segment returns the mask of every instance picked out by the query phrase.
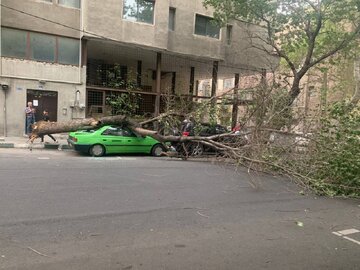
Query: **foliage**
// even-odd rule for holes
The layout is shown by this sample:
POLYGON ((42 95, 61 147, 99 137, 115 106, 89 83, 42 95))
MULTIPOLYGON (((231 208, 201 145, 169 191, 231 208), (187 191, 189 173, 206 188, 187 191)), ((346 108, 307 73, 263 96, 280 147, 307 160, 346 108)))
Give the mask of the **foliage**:
POLYGON ((266 38, 260 34, 253 34, 253 39, 257 39, 269 46, 267 47, 261 45, 258 49, 267 51, 270 55, 274 53, 282 59, 291 72, 293 77, 289 94, 289 100, 288 104, 292 104, 301 91, 300 85, 300 81, 311 68, 321 63, 333 55, 341 51, 346 52, 350 52, 354 47, 358 47, 357 41, 360 31, 360 16, 359 12, 360 0, 279 0, 275 1, 271 0, 204 0, 204 5, 215 8, 215 18, 224 23, 236 19, 259 25, 265 29, 266 33, 266 38))
POLYGON ((122 115, 131 116, 135 115, 137 110, 139 106, 140 95, 136 93, 129 91, 127 92, 123 92, 111 95, 112 96, 107 97, 106 102, 106 104, 111 106, 113 115, 122 115))
POLYGON ((123 78, 122 69, 121 71, 122 66, 118 64, 114 64, 113 68, 106 70, 106 79, 107 77, 106 83, 105 81, 107 87, 116 88, 124 88, 127 86, 127 82, 126 78, 123 78))
POLYGON ((121 115, 134 116, 139 108, 139 104, 141 97, 140 95, 132 91, 137 89, 137 86, 135 76, 134 77, 130 71, 127 79, 121 76, 121 66, 115 63, 113 70, 109 71, 107 75, 108 81, 108 86, 110 87, 117 88, 122 87, 126 88, 127 92, 115 92, 110 96, 106 98, 106 104, 111 106, 113 116, 114 115, 121 115))
POLYGON ((284 88, 280 88, 273 91, 271 99, 269 101, 269 106, 268 111, 271 113, 268 113, 267 121, 266 125, 271 128, 276 129, 280 129, 284 127, 289 130, 294 123, 295 117, 294 119, 293 111, 291 107, 287 106, 287 97, 286 92, 284 88))
POLYGON ((335 195, 360 196, 360 110, 351 108, 344 102, 333 105, 330 109, 329 114, 326 118, 322 119, 322 128, 315 138, 315 149, 311 163, 314 168, 312 177, 319 180, 314 182, 315 186, 322 189, 330 195, 335 195))
POLYGON ((221 100, 221 102, 218 106, 218 117, 220 124, 227 127, 227 126, 231 126, 231 111, 229 111, 229 105, 226 104, 229 104, 231 101, 232 100, 225 97, 221 100))

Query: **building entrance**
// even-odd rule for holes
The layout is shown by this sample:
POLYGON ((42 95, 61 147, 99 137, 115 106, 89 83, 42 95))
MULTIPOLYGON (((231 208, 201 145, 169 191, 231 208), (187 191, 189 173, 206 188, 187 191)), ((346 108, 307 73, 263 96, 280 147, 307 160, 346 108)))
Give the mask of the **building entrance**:
POLYGON ((27 92, 27 102, 31 102, 33 103, 33 107, 36 109, 35 114, 35 120, 37 121, 42 120, 43 111, 46 110, 50 113, 49 114, 50 121, 57 121, 58 103, 58 94, 56 91, 52 91, 34 90, 28 89, 27 92))

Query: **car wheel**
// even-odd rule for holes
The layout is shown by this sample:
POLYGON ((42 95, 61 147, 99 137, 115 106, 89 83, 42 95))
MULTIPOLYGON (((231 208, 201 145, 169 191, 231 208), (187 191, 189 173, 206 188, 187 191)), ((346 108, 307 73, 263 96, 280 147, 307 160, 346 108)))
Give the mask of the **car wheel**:
POLYGON ((103 146, 99 144, 96 144, 91 147, 89 152, 91 156, 100 157, 104 155, 105 154, 105 150, 104 146, 103 146))
POLYGON ((199 156, 203 155, 204 151, 204 148, 202 144, 200 143, 194 143, 193 145, 192 143, 191 150, 191 156, 199 156))
POLYGON ((163 152, 165 151, 164 147, 160 144, 155 144, 157 145, 154 145, 151 151, 151 154, 156 157, 160 157, 163 152))

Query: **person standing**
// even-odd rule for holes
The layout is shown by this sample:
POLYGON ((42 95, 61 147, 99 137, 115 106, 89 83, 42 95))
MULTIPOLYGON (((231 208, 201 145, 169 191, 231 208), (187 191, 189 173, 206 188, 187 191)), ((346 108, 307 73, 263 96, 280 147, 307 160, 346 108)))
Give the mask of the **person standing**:
POLYGON ((241 125, 238 121, 235 126, 232 130, 235 134, 239 134, 241 129, 241 125))
MULTIPOLYGON (((42 120, 46 122, 50 122, 49 114, 47 110, 44 110, 43 113, 43 118, 42 120)), ((48 136, 55 142, 57 143, 58 141, 50 134, 45 134, 48 136)), ((42 135, 41 138, 41 142, 44 142, 44 136, 46 135, 42 135)))
POLYGON ((35 122, 35 108, 33 108, 33 106, 32 102, 28 102, 27 105, 26 109, 25 107, 26 123, 25 121, 26 127, 26 135, 29 136, 31 135, 32 129, 32 124, 36 123, 35 122))

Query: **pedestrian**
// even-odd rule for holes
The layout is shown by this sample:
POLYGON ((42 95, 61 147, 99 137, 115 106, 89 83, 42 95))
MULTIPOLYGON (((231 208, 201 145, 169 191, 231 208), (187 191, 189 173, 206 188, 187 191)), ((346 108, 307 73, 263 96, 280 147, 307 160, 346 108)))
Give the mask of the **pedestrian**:
POLYGON ((26 109, 25 107, 26 123, 25 122, 26 130, 26 135, 30 137, 30 136, 32 132, 32 126, 35 122, 35 108, 33 108, 33 106, 32 102, 28 102, 27 105, 26 109))
POLYGON ((238 121, 232 130, 235 134, 239 134, 240 133, 241 125, 238 121))
MULTIPOLYGON (((43 116, 42 120, 45 122, 50 122, 49 114, 47 110, 44 110, 43 112, 43 116)), ((44 142, 44 136, 46 135, 50 137, 55 143, 59 143, 58 142, 51 134, 47 134, 39 136, 41 137, 41 142, 44 142)))

